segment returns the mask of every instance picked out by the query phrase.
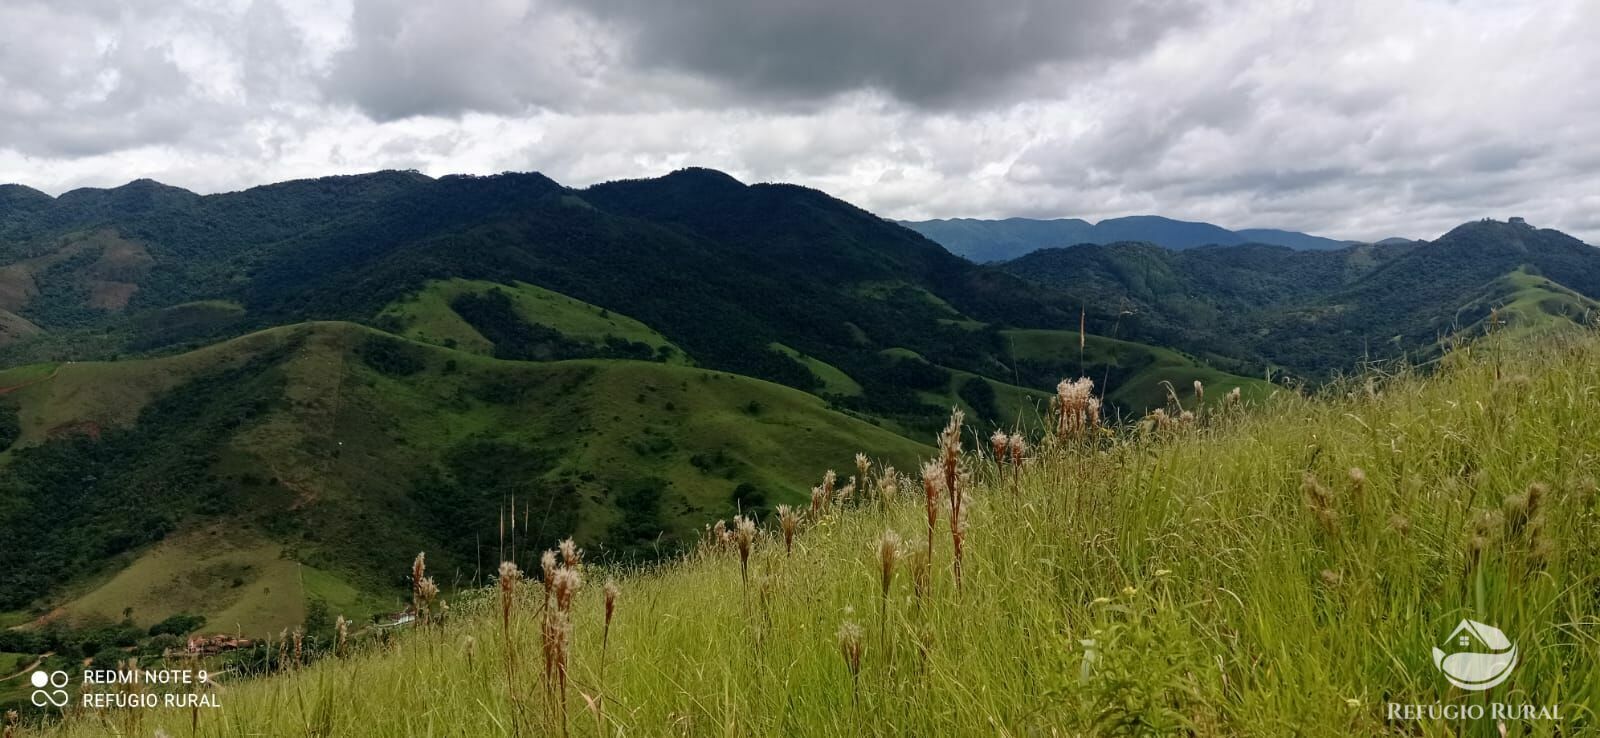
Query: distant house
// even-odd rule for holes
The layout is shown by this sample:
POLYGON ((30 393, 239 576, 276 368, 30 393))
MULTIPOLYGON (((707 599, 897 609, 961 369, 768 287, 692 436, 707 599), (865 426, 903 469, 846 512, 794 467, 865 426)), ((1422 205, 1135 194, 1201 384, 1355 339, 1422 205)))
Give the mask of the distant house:
POLYGON ((223 634, 219 634, 207 637, 201 636, 189 637, 184 654, 191 656, 208 656, 249 647, 254 644, 252 640, 223 634))

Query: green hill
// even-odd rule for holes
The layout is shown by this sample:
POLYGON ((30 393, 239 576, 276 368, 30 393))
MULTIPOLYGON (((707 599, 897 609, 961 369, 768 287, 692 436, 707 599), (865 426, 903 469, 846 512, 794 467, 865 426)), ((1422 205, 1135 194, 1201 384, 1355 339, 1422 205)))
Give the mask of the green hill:
MULTIPOLYGON (((803 520, 791 554, 769 516, 750 540, 747 561, 738 546, 708 543, 669 566, 637 570, 585 566, 570 609, 548 609, 539 582, 523 582, 508 600, 492 588, 457 601, 443 625, 410 628, 395 638, 357 637, 343 658, 322 650, 312 665, 281 664, 266 677, 229 681, 218 710, 154 709, 124 714, 144 730, 208 736, 314 733, 353 736, 468 735, 1170 735, 1590 735, 1597 727, 1591 706, 1600 700, 1600 652, 1591 638, 1600 568, 1600 489, 1582 461, 1600 454, 1590 421, 1599 410, 1600 338, 1570 332, 1535 342, 1484 341, 1446 356, 1437 374, 1361 378, 1314 398, 1284 392, 1257 406, 1207 411, 1194 426, 1122 431, 1091 439, 1033 437, 1021 474, 998 471, 981 440, 959 459, 969 474, 959 586, 946 508, 929 532, 919 486, 906 483, 891 508, 844 509, 803 520), (1434 649, 1461 650, 1451 633, 1464 618, 1500 627, 1519 649, 1508 682, 1485 693, 1454 689, 1436 667, 1434 649), (1391 705, 1440 704, 1459 711, 1493 702, 1555 708, 1561 720, 1393 716, 1391 705), (618 577, 613 619, 601 582, 618 577)), ((98 735, 125 715, 78 711, 46 735, 98 735)), ((410 560, 399 557, 383 569, 404 572, 410 560)))
POLYGON ((1558 232, 1517 222, 1480 221, 1460 226, 1435 241, 1353 246, 1337 250, 1311 252, 1256 245, 1199 248, 1176 252, 1138 243, 1043 250, 1003 265, 1008 272, 1083 297, 1098 332, 1109 320, 1118 335, 1157 345, 1178 347, 1219 368, 1239 372, 1264 364, 1286 368, 1303 377, 1324 378, 1348 369, 1359 359, 1390 359, 1401 355, 1436 356, 1446 338, 1479 335, 1489 327, 1490 312, 1515 312, 1526 327, 1586 324, 1594 319, 1586 303, 1600 297, 1600 250, 1558 232), (1548 285, 1528 294, 1529 279, 1548 285))
POLYGON ((306 601, 282 595, 283 562, 295 562, 356 594, 388 592, 393 580, 372 576, 379 561, 425 549, 462 584, 490 569, 498 556, 500 511, 516 503, 515 536, 540 538, 573 531, 588 546, 622 558, 672 550, 717 516, 807 499, 819 466, 850 467, 857 449, 909 466, 924 446, 830 410, 814 395, 730 374, 652 362, 593 360, 542 362, 509 361, 417 343, 346 323, 317 323, 276 328, 197 351, 163 358, 18 369, 0 373, 0 385, 21 385, 0 400, 17 412, 22 440, 6 456, 0 486, 0 608, 112 613, 132 605, 139 621, 157 620, 183 608, 218 617, 250 607, 248 598, 270 587, 281 610, 244 619, 251 624, 293 624, 306 601), (231 596, 214 602, 203 596, 217 566, 232 571, 248 558, 258 559, 231 596), (218 562, 180 553, 206 541, 200 530, 223 536, 239 551, 218 562), (155 586, 174 577, 196 583, 174 589, 155 586), (30 532, 57 531, 44 545, 30 532))

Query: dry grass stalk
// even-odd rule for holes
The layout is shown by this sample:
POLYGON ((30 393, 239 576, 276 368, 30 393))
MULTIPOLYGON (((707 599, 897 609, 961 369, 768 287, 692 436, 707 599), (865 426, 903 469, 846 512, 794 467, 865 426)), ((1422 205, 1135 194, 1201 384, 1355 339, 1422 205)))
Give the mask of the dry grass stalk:
POLYGON ((338 657, 343 657, 347 655, 347 647, 349 622, 343 615, 339 615, 336 620, 335 627, 336 634, 335 655, 338 657))
POLYGON ((756 536, 756 527, 753 519, 743 516, 735 516, 735 541, 740 557, 742 583, 748 586, 748 563, 756 536))
POLYGON ((17 728, 20 722, 20 714, 15 710, 8 710, 5 714, 3 738, 14 738, 17 734, 17 728))
POLYGON ((412 606, 414 615, 420 625, 424 617, 424 608, 422 584, 425 578, 425 552, 421 552, 414 558, 411 574, 413 601, 412 606))
POLYGON ((790 505, 778 505, 777 512, 785 543, 786 556, 792 557, 792 545, 795 532, 799 522, 799 517, 790 505))
POLYGON ((890 593, 897 563, 900 556, 901 538, 892 530, 886 530, 880 537, 877 544, 877 551, 880 579, 880 624, 881 644, 887 654, 887 612, 890 593))
POLYGON ((1338 538, 1340 530, 1340 522, 1333 491, 1321 483, 1314 473, 1306 472, 1303 477, 1302 488, 1307 508, 1311 511, 1317 523, 1326 536, 1334 539, 1338 538))
MULTIPOLYGON (((541 628, 547 696, 554 700, 556 713, 561 723, 563 736, 568 733, 567 695, 569 682, 570 653, 572 641, 572 606, 582 586, 581 566, 583 553, 569 537, 560 543, 561 563, 554 568, 546 585, 547 596, 541 628)), ((554 552, 547 552, 546 559, 554 566, 554 552)))
POLYGON ((966 496, 960 467, 961 437, 965 414, 957 408, 952 410, 949 422, 939 436, 940 466, 951 513, 951 529, 954 548, 953 571, 956 587, 960 587, 961 575, 962 543, 965 533, 962 506, 966 496))
POLYGON ((936 461, 929 461, 922 467, 922 475, 927 525, 927 558, 931 566, 933 555, 934 537, 938 515, 940 494, 943 481, 942 468, 936 461))
POLYGON ((1100 426, 1101 418, 1101 400, 1093 394, 1093 381, 1085 376, 1075 380, 1063 380, 1058 384, 1054 404, 1056 408, 1056 437, 1063 441, 1085 437, 1100 426))
POLYGON ((868 484, 872 467, 871 460, 863 453, 857 452, 854 458, 858 473, 856 478, 864 489, 868 484))
POLYGON ((862 656, 864 648, 862 642, 862 629, 856 623, 849 621, 843 621, 836 635, 839 648, 852 681, 853 700, 859 700, 859 676, 862 656))
POLYGON ((898 478, 896 469, 891 466, 885 466, 877 480, 877 488, 880 511, 886 513, 892 504, 898 493, 898 478))

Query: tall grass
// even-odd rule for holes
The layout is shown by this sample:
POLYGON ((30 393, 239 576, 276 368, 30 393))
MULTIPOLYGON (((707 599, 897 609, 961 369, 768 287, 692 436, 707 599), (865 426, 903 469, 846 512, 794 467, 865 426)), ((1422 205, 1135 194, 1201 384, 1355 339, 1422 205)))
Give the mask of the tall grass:
MULTIPOLYGON (((1483 344, 1448 355, 1439 373, 1350 380, 1313 399, 1284 391, 1260 408, 1227 401, 1202 412, 1174 407, 1165 420, 1126 430, 1099 428, 1080 384, 1062 390, 1078 414, 1029 443, 962 427, 974 452, 941 457, 884 508, 836 499, 831 471, 806 514, 717 534, 671 567, 614 574, 616 587, 579 592, 569 608, 557 709, 545 709, 546 675, 515 653, 531 653, 549 597, 503 570, 500 590, 460 599, 443 626, 413 629, 387 648, 317 662, 290 674, 222 686, 222 709, 202 712, 192 734, 189 713, 152 712, 141 725, 175 736, 328 735, 374 736, 655 735, 794 736, 869 735, 1579 735, 1600 733, 1600 465, 1600 339, 1585 335, 1551 339, 1535 347, 1483 344), (1463 616, 1495 624, 1517 641, 1522 659, 1509 682, 1485 694, 1454 690, 1435 669, 1430 654, 1463 616), (1385 702, 1471 704, 1491 701, 1561 705, 1560 723, 1461 721, 1385 722, 1385 702), (589 707, 590 720, 568 720, 570 706, 589 707), (885 530, 926 532, 903 544, 885 530), (937 536, 937 517, 952 522, 953 537, 937 536), (893 576, 903 549, 908 576, 893 576), (879 639, 861 628, 877 619, 879 639)), ((50 732, 64 736, 101 735, 114 720, 78 711, 50 732)))

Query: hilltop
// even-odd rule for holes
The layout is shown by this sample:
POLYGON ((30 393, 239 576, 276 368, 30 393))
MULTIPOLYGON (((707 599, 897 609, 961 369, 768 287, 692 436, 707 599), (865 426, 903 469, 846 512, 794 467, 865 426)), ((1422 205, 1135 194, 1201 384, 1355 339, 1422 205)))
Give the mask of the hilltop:
POLYGON ((1250 407, 1213 408, 1192 421, 1156 420, 1097 433, 1031 434, 1022 466, 996 462, 983 434, 945 436, 965 487, 959 586, 943 472, 932 477, 937 524, 928 528, 921 479, 899 478, 880 495, 803 514, 791 551, 772 515, 749 538, 713 539, 666 567, 632 571, 590 566, 554 577, 558 593, 581 582, 577 596, 541 609, 545 591, 537 581, 457 599, 446 621, 389 638, 353 637, 343 658, 324 651, 310 666, 280 661, 271 675, 228 682, 221 710, 76 713, 47 735, 91 735, 113 726, 205 735, 319 733, 370 737, 426 734, 741 735, 937 734, 1462 735, 1541 734, 1550 722, 1391 718, 1388 703, 1476 705, 1487 699, 1558 707, 1563 733, 1584 734, 1597 727, 1587 707, 1600 699, 1600 657, 1591 633, 1600 555, 1600 489, 1580 460, 1600 456, 1600 440, 1586 424, 1600 409, 1590 388, 1600 381, 1600 338, 1566 332, 1534 341, 1486 340, 1446 355, 1437 374, 1359 378, 1314 398, 1283 391, 1250 407), (1451 689, 1429 656, 1464 618, 1493 624, 1516 640, 1520 662, 1507 685, 1487 694, 1451 689))

